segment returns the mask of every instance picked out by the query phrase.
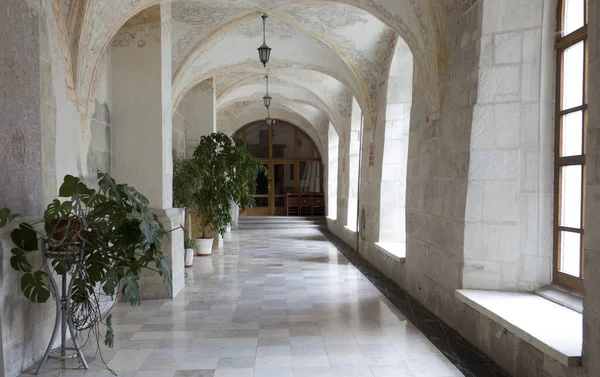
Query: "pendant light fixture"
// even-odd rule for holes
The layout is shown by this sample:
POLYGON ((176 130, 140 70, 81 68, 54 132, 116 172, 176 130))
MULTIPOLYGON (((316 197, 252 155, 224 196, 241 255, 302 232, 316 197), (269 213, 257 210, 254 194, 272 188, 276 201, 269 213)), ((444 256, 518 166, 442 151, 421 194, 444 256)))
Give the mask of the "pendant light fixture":
POLYGON ((268 107, 267 110, 268 114, 266 119, 265 120, 267 125, 272 125, 270 124, 274 123, 272 118, 270 116, 270 110, 268 107))
POLYGON ((268 114, 266 120, 266 124, 269 125, 273 123, 273 121, 270 117, 270 107, 272 98, 269 94, 269 89, 268 85, 269 81, 268 82, 269 78, 268 73, 265 77, 266 83, 266 94, 263 98, 264 105, 267 109, 268 114))
POLYGON ((271 52, 272 49, 266 44, 266 20, 268 16, 265 12, 262 16, 263 28, 263 45, 258 48, 259 58, 264 67, 266 67, 266 65, 269 61, 271 52))
POLYGON ((266 94, 263 98, 264 106, 268 108, 270 107, 272 98, 269 94, 269 76, 267 75, 265 76, 266 84, 266 94))

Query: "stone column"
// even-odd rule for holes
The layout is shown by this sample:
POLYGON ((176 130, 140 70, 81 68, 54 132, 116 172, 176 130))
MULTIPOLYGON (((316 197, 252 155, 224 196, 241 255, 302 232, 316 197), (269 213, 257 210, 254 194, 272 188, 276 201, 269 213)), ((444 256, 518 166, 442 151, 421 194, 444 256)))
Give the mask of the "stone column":
POLYGON ((186 156, 191 156, 199 142, 201 136, 208 135, 217 131, 216 114, 216 92, 213 77, 201 83, 188 92, 182 101, 181 105, 185 119, 186 156))
MULTIPOLYGON (((151 208, 159 217, 166 229, 171 229, 183 224, 183 217, 179 210, 172 209, 172 110, 171 21, 170 5, 161 4, 161 23, 149 24, 120 29, 113 41, 111 54, 112 74, 112 94, 114 101, 113 117, 115 126, 112 138, 113 148, 113 158, 112 169, 115 179, 119 182, 124 182, 136 188, 149 199, 151 208)), ((182 232, 178 230, 166 237, 163 246, 163 252, 171 264, 173 275, 173 297, 184 287, 183 258, 184 253, 182 232)), ((143 295, 147 298, 163 298, 167 296, 162 285, 162 280, 155 274, 145 274, 142 281, 143 295)))

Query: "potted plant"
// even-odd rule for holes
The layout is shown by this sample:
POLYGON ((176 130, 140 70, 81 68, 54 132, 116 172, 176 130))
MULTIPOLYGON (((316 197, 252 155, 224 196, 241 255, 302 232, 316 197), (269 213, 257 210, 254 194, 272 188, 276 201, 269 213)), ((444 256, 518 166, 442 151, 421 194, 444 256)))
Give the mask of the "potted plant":
POLYGON ((187 229, 183 228, 184 236, 185 259, 185 267, 192 267, 193 265, 195 248, 195 244, 193 240, 189 237, 189 233, 187 229))
POLYGON ((201 183, 202 169, 195 159, 191 158, 181 158, 174 161, 173 176, 173 195, 174 205, 180 208, 184 208, 186 212, 186 232, 195 236, 199 234, 200 237, 194 237, 192 248, 196 250, 196 255, 208 255, 211 253, 212 243, 208 246, 208 239, 211 243, 213 238, 202 238, 204 231, 199 227, 192 228, 192 211, 195 211, 195 216, 198 217, 198 205, 196 199, 201 189, 201 183), (207 252, 205 248, 210 245, 207 252))
POLYGON ((196 171, 198 184, 194 189, 193 198, 194 208, 198 210, 199 230, 200 238, 196 240, 198 255, 210 255, 212 247, 213 238, 219 234, 223 235, 232 222, 231 211, 230 212, 232 201, 243 209, 254 204, 253 196, 256 190, 256 177, 261 171, 267 174, 266 170, 260 161, 256 160, 247 150, 245 144, 241 139, 230 137, 223 133, 215 133, 201 137, 199 144, 194 151, 192 159, 200 170, 196 171))
POLYGON ((142 296, 139 281, 142 269, 149 269, 161 274, 167 292, 172 292, 171 273, 161 251, 161 238, 168 233, 162 226, 157 217, 149 212, 147 199, 134 188, 124 184, 117 184, 108 173, 97 172, 98 190, 93 189, 84 184, 79 178, 67 174, 59 190, 59 199, 53 200, 47 207, 42 220, 34 222, 20 222, 19 215, 6 208, 0 209, 0 229, 11 224, 16 227, 9 233, 13 244, 10 266, 21 274, 21 289, 25 297, 34 302, 42 303, 47 301, 53 292, 49 275, 39 267, 32 264, 30 256, 44 246, 48 257, 60 255, 50 263, 54 273, 68 273, 73 284, 70 313, 71 319, 77 331, 88 329, 98 335, 101 322, 106 326, 104 344, 111 348, 114 343, 114 335, 111 323, 111 315, 103 313, 100 306, 103 299, 98 296, 97 287, 101 289, 104 295, 115 297, 121 293, 133 306, 141 304, 142 296), (81 267, 77 269, 70 268, 73 261, 66 257, 75 248, 83 257, 77 260, 81 267))

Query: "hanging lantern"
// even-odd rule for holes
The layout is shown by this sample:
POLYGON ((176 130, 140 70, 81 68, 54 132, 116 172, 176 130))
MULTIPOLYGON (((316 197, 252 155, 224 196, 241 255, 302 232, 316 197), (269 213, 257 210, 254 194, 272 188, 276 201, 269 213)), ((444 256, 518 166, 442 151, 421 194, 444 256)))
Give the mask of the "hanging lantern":
POLYGON ((270 117, 270 110, 268 106, 267 108, 268 114, 266 120, 265 120, 267 125, 271 125, 273 123, 273 119, 271 118, 270 117))
POLYGON ((271 52, 272 49, 266 44, 266 19, 269 17, 266 13, 262 15, 263 25, 263 45, 258 48, 259 58, 264 67, 266 67, 266 65, 269 61, 271 52))
POLYGON ((265 107, 270 107, 272 98, 271 96, 267 94, 267 95, 264 96, 263 99, 265 107))
POLYGON ((266 84, 266 94, 263 98, 264 104, 266 108, 269 108, 271 104, 272 97, 269 94, 269 79, 268 75, 265 76, 266 84))

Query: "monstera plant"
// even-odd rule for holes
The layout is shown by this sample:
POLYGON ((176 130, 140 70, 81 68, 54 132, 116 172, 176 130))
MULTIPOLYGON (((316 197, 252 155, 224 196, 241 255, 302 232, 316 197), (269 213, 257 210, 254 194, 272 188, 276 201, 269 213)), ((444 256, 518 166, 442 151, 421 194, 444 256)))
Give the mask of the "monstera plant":
MULTIPOLYGON (((49 277, 40 264, 32 263, 34 254, 38 253, 42 244, 49 252, 45 255, 65 255, 73 250, 83 250, 82 266, 75 272, 67 258, 54 258, 51 263, 53 271, 60 274, 66 269, 73 280, 71 315, 73 322, 78 330, 89 328, 97 329, 102 320, 99 295, 114 296, 121 293, 133 306, 141 304, 140 275, 143 269, 153 270, 162 275, 165 288, 170 294, 172 290, 171 272, 161 252, 161 238, 167 233, 156 216, 150 213, 148 200, 134 188, 124 184, 118 184, 108 173, 97 172, 98 189, 90 188, 77 177, 66 175, 59 191, 59 198, 52 201, 47 207, 42 220, 35 222, 20 222, 19 215, 6 208, 0 209, 0 229, 13 223, 14 227, 10 234, 13 245, 10 266, 21 274, 21 290, 29 300, 39 303, 47 302, 52 293, 49 277)), ((111 314, 104 321, 107 327, 104 343, 111 348, 114 343, 114 336, 111 324, 111 314)))

